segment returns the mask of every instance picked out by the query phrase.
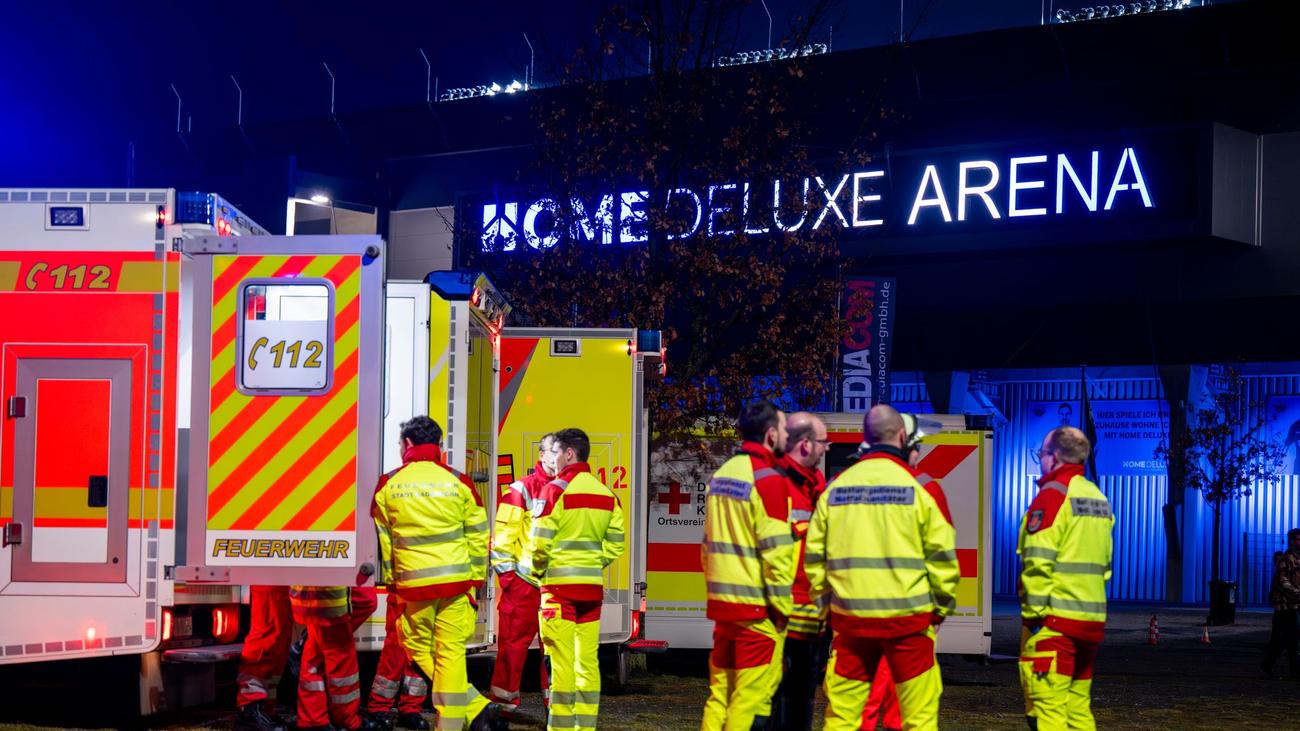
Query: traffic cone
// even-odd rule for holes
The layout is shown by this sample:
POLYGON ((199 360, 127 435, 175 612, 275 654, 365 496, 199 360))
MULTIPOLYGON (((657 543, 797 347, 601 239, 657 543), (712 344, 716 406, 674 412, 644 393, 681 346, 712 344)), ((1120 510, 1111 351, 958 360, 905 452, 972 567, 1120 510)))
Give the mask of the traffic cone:
POLYGON ((1204 625, 1202 637, 1200 638, 1199 642, 1203 644, 1212 644, 1208 632, 1208 625, 1204 625))
POLYGON ((1160 633, 1159 629, 1157 616, 1153 614, 1149 621, 1148 637, 1147 644, 1152 645, 1157 645, 1159 640, 1160 633))

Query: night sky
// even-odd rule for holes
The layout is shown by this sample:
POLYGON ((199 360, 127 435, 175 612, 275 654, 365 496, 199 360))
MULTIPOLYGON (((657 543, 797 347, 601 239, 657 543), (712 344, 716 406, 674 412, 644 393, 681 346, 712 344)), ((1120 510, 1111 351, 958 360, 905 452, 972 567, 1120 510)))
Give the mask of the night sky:
MULTIPOLYGON (((243 125, 328 114, 330 87, 323 61, 335 74, 338 113, 423 102, 427 71, 418 49, 423 48, 442 88, 522 78, 530 56, 521 34, 527 31, 537 51, 536 83, 544 85, 552 78, 549 70, 576 47, 605 3, 586 0, 543 2, 285 2, 274 0, 205 3, 138 0, 115 2, 72 0, 65 2, 9 2, 3 12, 0 43, 0 186, 126 186, 131 142, 135 145, 134 183, 160 186, 161 159, 176 149, 177 102, 169 84, 175 84, 183 99, 181 127, 197 132, 235 125, 238 96, 231 75, 243 86, 243 125)), ((906 0, 902 15, 913 39, 1038 23, 1048 8, 1039 0, 906 0)), ((834 31, 835 50, 892 43, 899 31, 899 0, 844 0, 830 13, 822 41, 834 31)), ((768 23, 757 0, 741 11, 736 50, 765 47, 768 23)), ((768 0, 777 41, 807 0, 768 0)), ((1082 0, 1069 0, 1054 5, 1083 5, 1082 0)))

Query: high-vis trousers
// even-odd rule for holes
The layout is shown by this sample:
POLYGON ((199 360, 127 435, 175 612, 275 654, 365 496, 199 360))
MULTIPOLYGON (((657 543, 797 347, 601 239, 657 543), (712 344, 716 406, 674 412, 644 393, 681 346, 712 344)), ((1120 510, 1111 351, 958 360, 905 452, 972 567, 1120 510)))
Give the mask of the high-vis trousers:
POLYGON ((825 681, 825 689, 828 701, 825 724, 825 731, 859 731, 873 680, 883 657, 895 681, 901 710, 903 730, 936 731, 942 684, 940 670, 935 660, 935 630, 929 627, 925 632, 892 638, 857 637, 836 633, 832 645, 832 654, 825 681))
POLYGON ((1048 627, 1043 627, 1035 632, 1025 629, 1022 633, 1022 647, 1019 665, 1020 677, 1026 700, 1026 711, 1031 726, 1039 731, 1093 731, 1096 727, 1091 708, 1091 687, 1098 644, 1074 640, 1048 627))
POLYGON ((539 614, 541 638, 550 666, 551 699, 547 727, 548 731, 560 729, 575 729, 579 731, 596 731, 601 684, 598 659, 601 601, 572 602, 543 592, 539 614))
MULTIPOLYGON (((498 650, 491 682, 490 696, 493 702, 499 703, 506 713, 515 711, 519 705, 522 676, 530 645, 539 632, 540 590, 512 572, 500 576, 501 595, 498 606, 498 650)), ((549 700, 549 683, 544 661, 541 665, 541 684, 544 706, 549 700)))
POLYGON ((397 632, 397 622, 402 610, 402 604, 395 593, 389 591, 387 598, 385 621, 385 640, 381 651, 366 708, 369 713, 382 714, 390 710, 396 702, 399 713, 420 713, 428 694, 428 685, 408 657, 397 632))
POLYGON ((435 727, 442 731, 459 731, 467 727, 477 715, 485 709, 488 703, 467 680, 466 644, 474 631, 477 613, 466 594, 426 601, 406 601, 397 625, 400 638, 408 655, 423 675, 431 681, 433 694, 432 701, 438 715, 435 727))
POLYGON ((771 701, 781 681, 785 633, 778 631, 769 618, 746 622, 719 622, 715 624, 713 649, 710 658, 710 689, 701 726, 702 731, 747 731, 764 728, 771 711, 771 701))
POLYGON ((241 707, 254 702, 264 702, 269 705, 288 658, 294 626, 288 586, 259 586, 255 585, 250 588, 250 628, 242 647, 237 681, 238 685, 237 705, 241 707))
POLYGON ((304 646, 299 681, 297 728, 322 727, 332 723, 341 729, 357 729, 360 725, 360 679, 352 625, 348 618, 329 620, 310 620, 306 623, 307 639, 304 646))
POLYGON ((897 693, 888 664, 882 657, 875 676, 873 679, 861 726, 862 731, 876 731, 878 724, 886 731, 895 731, 902 728, 901 714, 897 693))

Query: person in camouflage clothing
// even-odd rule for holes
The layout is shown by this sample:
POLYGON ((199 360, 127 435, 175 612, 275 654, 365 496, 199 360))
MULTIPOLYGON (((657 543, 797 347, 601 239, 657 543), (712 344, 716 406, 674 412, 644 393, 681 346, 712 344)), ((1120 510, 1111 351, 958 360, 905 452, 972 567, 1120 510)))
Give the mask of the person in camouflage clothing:
POLYGON ((1275 568, 1270 597, 1270 601, 1274 609, 1271 637, 1262 666, 1264 673, 1272 678, 1272 668, 1279 655, 1286 653, 1289 663, 1291 676, 1300 680, 1300 527, 1288 532, 1288 550, 1275 556, 1275 568))

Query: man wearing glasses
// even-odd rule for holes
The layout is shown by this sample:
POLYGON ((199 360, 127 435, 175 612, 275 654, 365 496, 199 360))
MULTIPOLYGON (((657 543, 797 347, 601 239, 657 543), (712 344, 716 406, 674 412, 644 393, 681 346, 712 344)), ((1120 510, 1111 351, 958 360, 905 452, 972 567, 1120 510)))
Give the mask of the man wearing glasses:
POLYGON ((1040 488, 1021 523, 1018 550, 1023 562, 1020 585, 1023 631, 1019 668, 1029 726, 1037 731, 1095 728, 1090 702, 1093 667, 1104 632, 1107 605, 1105 586, 1111 575, 1113 515, 1106 497, 1083 473, 1092 446, 1082 431, 1073 427, 1060 427, 1047 434, 1039 452, 1043 475, 1038 482, 1040 488))
POLYGON ((805 539, 813 510, 827 483, 820 467, 829 443, 825 424, 819 417, 806 412, 796 412, 787 418, 787 449, 782 464, 791 485, 790 520, 793 537, 796 542, 796 571, 793 587, 793 610, 787 626, 787 638, 784 650, 786 669, 774 703, 773 714, 775 728, 779 731, 806 731, 812 727, 813 705, 820 673, 825 661, 822 637, 825 626, 825 602, 815 602, 809 595, 809 583, 803 565, 805 539))

